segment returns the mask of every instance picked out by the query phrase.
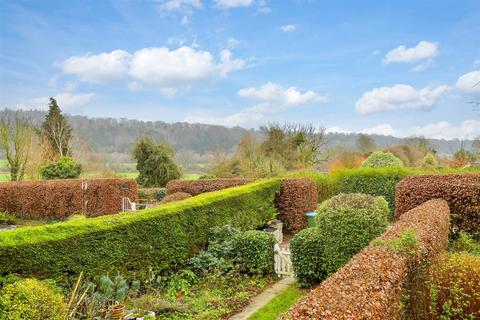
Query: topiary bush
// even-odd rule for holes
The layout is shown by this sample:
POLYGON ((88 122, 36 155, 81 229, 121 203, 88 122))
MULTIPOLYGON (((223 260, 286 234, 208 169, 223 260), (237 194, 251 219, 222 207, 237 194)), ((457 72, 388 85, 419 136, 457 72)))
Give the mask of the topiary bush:
POLYGON ((240 262, 241 270, 250 274, 269 275, 274 273, 274 251, 273 249, 276 242, 273 234, 262 231, 252 230, 241 233, 237 242, 237 257, 240 262))
POLYGON ((56 179, 63 179, 78 178, 82 172, 82 168, 81 164, 77 163, 73 158, 69 157, 61 157, 58 161, 54 162, 42 167, 40 171, 43 179, 49 180, 56 179))
POLYGON ((480 319, 480 258, 464 252, 447 255, 443 255, 432 265, 428 284, 429 288, 429 307, 430 319, 480 319))
POLYGON ((0 291, 0 319, 5 320, 19 320, 23 319, 36 320, 61 320, 65 319, 66 313, 66 305, 61 294, 55 292, 44 283, 35 279, 26 279, 7 285, 0 291))
POLYGON ((326 278, 326 274, 323 270, 322 266, 323 244, 322 239, 315 228, 308 228, 301 231, 292 239, 290 243, 292 262, 293 268, 297 282, 302 287, 308 287, 321 281, 326 278))
POLYGON ((317 218, 316 216, 317 231, 323 242, 323 258, 322 264, 325 272, 329 275, 335 272, 349 261, 352 256, 357 253, 363 248, 372 240, 383 232, 387 226, 389 214, 388 204, 383 197, 374 197, 369 195, 356 193, 358 194, 342 194, 335 196, 324 202, 319 206, 317 218))
POLYGON ((376 168, 387 167, 404 167, 404 165, 402 161, 390 152, 376 151, 369 155, 366 160, 362 163, 362 167, 376 168))

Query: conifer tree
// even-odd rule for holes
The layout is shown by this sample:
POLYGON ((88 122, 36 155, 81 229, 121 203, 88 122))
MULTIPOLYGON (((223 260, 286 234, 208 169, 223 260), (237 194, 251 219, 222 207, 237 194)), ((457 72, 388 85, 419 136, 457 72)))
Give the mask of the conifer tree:
POLYGON ((42 130, 43 138, 47 140, 50 144, 55 153, 56 158, 67 156, 71 156, 71 152, 69 143, 72 136, 72 128, 63 114, 55 99, 51 97, 49 105, 49 111, 45 118, 44 122, 42 124, 42 130))

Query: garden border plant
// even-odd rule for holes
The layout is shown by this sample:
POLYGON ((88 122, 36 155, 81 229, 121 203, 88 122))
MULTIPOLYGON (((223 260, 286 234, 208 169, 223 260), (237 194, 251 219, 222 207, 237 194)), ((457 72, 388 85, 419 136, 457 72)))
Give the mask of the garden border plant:
POLYGON ((247 230, 257 228, 276 215, 277 211, 274 206, 274 197, 280 186, 280 180, 270 179, 238 187, 210 193, 140 211, 87 219, 73 220, 39 227, 19 229, 0 233, 0 275, 14 273, 42 278, 54 278, 77 275, 83 270, 88 277, 118 271, 127 277, 146 278, 149 267, 156 273, 181 267, 192 254, 196 253, 206 243, 210 227, 228 224, 247 230))

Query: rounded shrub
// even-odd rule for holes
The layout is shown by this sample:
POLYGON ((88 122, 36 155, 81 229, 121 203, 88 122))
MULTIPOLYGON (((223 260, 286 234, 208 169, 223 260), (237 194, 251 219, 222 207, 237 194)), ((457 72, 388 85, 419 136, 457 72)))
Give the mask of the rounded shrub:
POLYGON ((429 284, 429 305, 430 319, 480 319, 480 258, 470 254, 463 252, 449 255, 447 254, 443 255, 431 266, 429 284))
POLYGON ((372 240, 381 234, 387 226, 389 213, 388 204, 383 197, 375 197, 364 194, 355 193, 351 194, 341 194, 333 197, 323 202, 319 207, 316 219, 317 231, 323 243, 322 264, 325 272, 329 275, 335 272, 349 261, 352 256, 357 253, 363 248, 372 240))
POLYGON ((322 264, 323 246, 322 248, 323 243, 321 238, 315 228, 308 228, 301 231, 291 240, 290 245, 293 269, 299 286, 304 287, 308 287, 321 281, 326 278, 326 274, 323 270, 322 264))
POLYGON ((427 169, 433 169, 438 166, 438 162, 434 154, 430 153, 427 153, 422 160, 422 168, 427 169))
POLYGON ((402 161, 391 153, 390 152, 376 151, 369 155, 366 160, 362 163, 362 167, 378 168, 385 167, 403 167, 404 165, 402 161))
POLYGON ((246 231, 240 234, 237 240, 237 256, 241 266, 242 271, 252 274, 265 275, 269 275, 274 273, 274 250, 273 250, 276 240, 272 234, 263 231, 249 230, 251 231, 246 231))
POLYGON ((63 179, 78 178, 82 172, 82 168, 81 164, 77 163, 73 158, 69 157, 62 157, 57 161, 49 164, 41 168, 41 174, 43 179, 51 180, 52 179, 63 179))
POLYGON ((66 311, 66 305, 63 301, 63 296, 55 292, 44 283, 35 279, 25 279, 14 283, 6 285, 0 292, 0 319, 5 320, 18 320, 22 319, 37 320, 61 320, 65 319, 66 311))

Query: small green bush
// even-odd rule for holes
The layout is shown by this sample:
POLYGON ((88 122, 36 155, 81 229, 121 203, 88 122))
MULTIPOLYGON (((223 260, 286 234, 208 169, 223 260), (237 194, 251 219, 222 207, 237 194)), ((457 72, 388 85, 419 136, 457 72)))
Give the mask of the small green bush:
POLYGON ((61 320, 65 319, 66 311, 66 305, 63 301, 62 295, 56 293, 44 283, 35 279, 25 279, 15 283, 6 285, 0 292, 0 319, 5 320, 21 320, 25 319, 34 320, 61 320))
POLYGON ((320 205, 316 219, 317 227, 317 231, 323 242, 323 260, 322 264, 325 272, 329 275, 335 272, 349 261, 352 256, 357 253, 363 248, 372 240, 381 234, 387 226, 389 213, 388 205, 383 197, 375 197, 364 194, 341 194, 331 198, 320 205))
POLYGON ((304 287, 308 287, 321 281, 326 278, 326 274, 323 270, 322 264, 323 246, 323 242, 316 229, 314 228, 308 228, 301 231, 291 240, 290 245, 293 269, 299 286, 304 287))
POLYGON ((16 219, 15 215, 11 214, 7 212, 0 212, 0 225, 12 225, 16 223, 16 219))
POLYGON ((250 274, 263 275, 269 275, 274 273, 274 253, 273 248, 276 241, 273 234, 262 231, 251 230, 242 233, 238 238, 237 247, 237 256, 240 262, 241 270, 250 274))
POLYGON ((438 166, 438 162, 434 154, 430 153, 427 153, 422 160, 422 162, 421 164, 423 169, 433 169, 438 166))
POLYGON ((63 179, 78 178, 82 171, 82 166, 78 163, 71 157, 61 157, 58 161, 49 164, 41 168, 41 172, 42 178, 47 180, 58 179, 63 179))
POLYGON ((369 155, 366 160, 362 163, 362 167, 374 168, 393 167, 404 167, 404 165, 402 161, 390 152, 376 151, 369 155))

